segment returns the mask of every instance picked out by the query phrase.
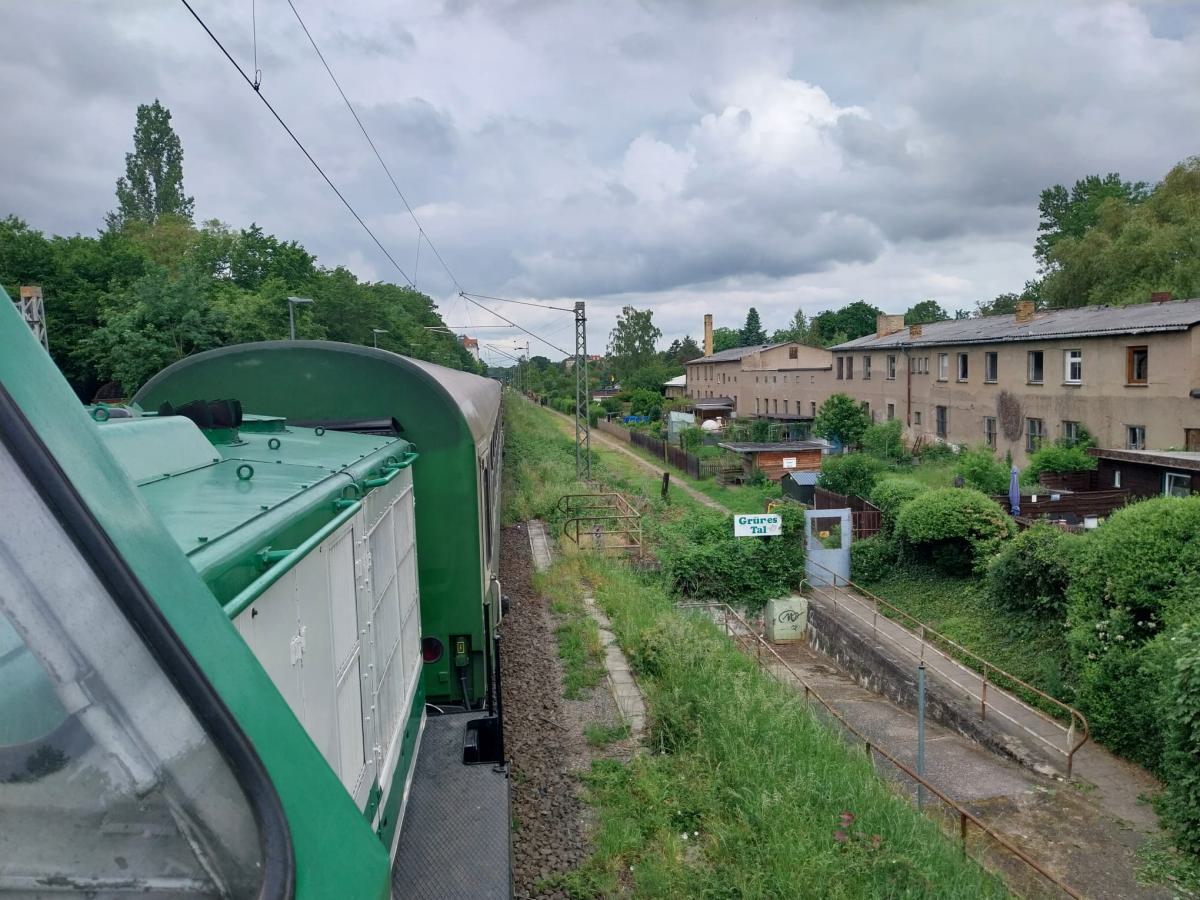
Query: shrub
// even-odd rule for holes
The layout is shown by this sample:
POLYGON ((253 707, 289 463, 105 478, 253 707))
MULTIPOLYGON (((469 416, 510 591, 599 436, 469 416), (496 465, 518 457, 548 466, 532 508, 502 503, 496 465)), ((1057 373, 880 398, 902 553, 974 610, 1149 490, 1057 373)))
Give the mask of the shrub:
POLYGON ((681 444, 686 451, 695 454, 703 445, 703 440, 704 432, 700 427, 690 426, 682 429, 680 433, 681 444))
POLYGON ((785 594, 800 585, 804 575, 803 510, 787 504, 778 510, 783 517, 783 533, 779 537, 734 539, 732 519, 728 516, 706 513, 695 515, 664 527, 659 542, 658 555, 673 591, 687 598, 720 600, 726 602, 761 603, 771 598, 785 594))
POLYGON ((653 416, 661 410, 663 397, 655 392, 645 389, 634 390, 630 399, 630 410, 633 415, 653 416))
POLYGON ((1114 750, 1159 772, 1163 768, 1163 723, 1169 714, 1167 690, 1174 662, 1172 637, 1200 614, 1200 497, 1151 499, 1122 508, 1080 545, 1067 594, 1070 654, 1078 673, 1078 700, 1091 725, 1094 736, 1114 750))
POLYGON ((856 444, 871 423, 870 416, 862 407, 860 403, 844 393, 834 393, 822 404, 813 423, 813 432, 830 440, 834 440, 845 446, 856 444))
POLYGON ((1046 523, 1038 523, 1007 543, 988 564, 986 588, 991 599, 999 608, 1010 608, 1042 618, 1061 618, 1065 615, 1067 590, 1070 578, 1070 564, 1081 538, 1046 523))
POLYGON ((1200 855, 1200 632, 1194 624, 1181 630, 1175 640, 1177 657, 1172 681, 1173 695, 1169 715, 1164 758, 1164 773, 1167 786, 1161 805, 1165 820, 1179 846, 1192 854, 1200 855))
POLYGON ((900 559, 900 547, 890 535, 880 534, 872 537, 854 542, 851 546, 851 580, 862 583, 877 581, 892 573, 900 559))
POLYGON ((860 442, 863 451, 884 461, 902 461, 908 459, 908 453, 902 439, 902 424, 897 418, 886 422, 868 427, 863 433, 860 442))
POLYGON ((884 468, 883 464, 873 457, 860 453, 851 453, 842 455, 831 455, 823 458, 817 482, 819 486, 837 493, 848 495, 868 496, 876 480, 884 468))
POLYGON ((974 488, 986 494, 998 494, 1005 493, 1009 487, 1011 473, 997 460, 992 452, 986 448, 964 449, 958 454, 955 470, 956 474, 962 477, 966 486, 974 488))
POLYGON ((997 503, 976 490, 948 488, 926 492, 904 504, 897 517, 895 533, 905 548, 930 561, 949 574, 961 575, 973 571, 981 571, 989 559, 1016 530, 1012 520, 997 503))
POLYGON ((912 478, 898 477, 881 478, 872 488, 868 496, 869 501, 880 509, 883 529, 890 534, 894 529, 896 518, 903 505, 927 490, 924 485, 912 478))
POLYGON ((1097 459, 1087 454, 1083 445, 1068 446, 1063 443, 1049 446, 1043 446, 1032 454, 1026 472, 1035 480, 1042 472, 1057 473, 1071 473, 1091 471, 1097 467, 1097 459))

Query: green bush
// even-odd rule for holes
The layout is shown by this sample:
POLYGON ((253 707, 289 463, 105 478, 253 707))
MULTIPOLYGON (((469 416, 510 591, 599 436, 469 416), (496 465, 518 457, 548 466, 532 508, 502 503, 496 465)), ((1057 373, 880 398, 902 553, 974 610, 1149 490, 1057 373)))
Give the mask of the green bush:
POLYGON ((884 467, 880 461, 871 456, 859 452, 840 455, 830 455, 823 458, 817 482, 819 486, 836 493, 867 497, 884 467))
POLYGON ((1011 475, 1010 470, 997 460, 991 450, 986 448, 971 449, 965 447, 958 455, 955 467, 955 473, 963 478, 965 485, 976 489, 986 494, 1000 494, 1008 491, 1011 475))
POLYGON ((1070 579, 1070 564, 1081 538, 1046 523, 1038 523, 1007 543, 988 564, 986 586, 989 597, 1000 609, 1015 609, 1039 618, 1061 618, 1065 616, 1067 590, 1070 579))
POLYGON ((778 510, 783 516, 782 536, 761 538, 734 538, 732 517, 711 513, 697 514, 664 526, 659 537, 657 552, 665 575, 674 592, 687 598, 720 600, 726 602, 759 603, 787 593, 800 585, 804 572, 804 554, 803 543, 804 516, 801 508, 786 505, 778 510))
POLYGON ((661 395, 653 391, 645 389, 634 390, 630 399, 630 410, 632 415, 651 416, 657 414, 661 410, 663 399, 661 395))
POLYGON ((843 393, 836 393, 827 398, 819 409, 812 426, 813 433, 831 440, 836 440, 844 446, 849 446, 858 442, 865 431, 871 424, 870 416, 862 407, 860 402, 843 393))
POLYGON ((1031 455, 1027 473, 1034 479, 1043 472, 1060 474, 1091 471, 1097 467, 1097 459, 1087 454, 1084 445, 1067 446, 1062 444, 1041 447, 1031 455))
POLYGON ((703 445, 703 440, 704 432, 700 427, 690 426, 682 429, 680 433, 681 444, 687 452, 695 454, 703 445))
POLYGON ((955 455, 953 448, 948 444, 937 441, 931 441, 920 448, 918 455, 922 463, 932 463, 941 462, 951 458, 955 455))
POLYGON ((851 579, 859 584, 877 581, 894 573, 896 566, 900 560, 900 547, 890 535, 880 534, 869 538, 853 542, 851 546, 851 579))
POLYGON ((904 504, 897 518, 895 532, 905 549, 917 556, 930 561, 949 574, 965 574, 971 571, 981 572, 988 561, 1015 532, 1015 524, 997 503, 978 491, 971 489, 946 488, 926 492, 904 504))
POLYGON ((868 427, 863 433, 860 442, 863 451, 882 460, 896 462, 907 460, 909 455, 902 439, 902 423, 897 418, 889 421, 868 427))
POLYGON ((1175 637, 1177 656, 1172 680, 1173 700, 1169 713, 1163 769, 1167 786, 1161 802, 1161 811, 1180 848, 1194 855, 1200 855, 1200 632, 1195 625, 1184 627, 1175 637))
POLYGON ((867 499, 880 510, 883 530, 889 533, 893 531, 898 514, 903 505, 926 491, 926 486, 912 478, 900 477, 887 477, 877 481, 872 488, 867 499))
POLYGON ((1168 691, 1174 659, 1172 637, 1200 615, 1200 496, 1189 498, 1157 498, 1130 505, 1114 513, 1106 523, 1086 537, 1077 555, 1067 593, 1070 653, 1078 675, 1078 700, 1092 727, 1093 735, 1112 749, 1159 772, 1163 769, 1164 723, 1170 713, 1168 691))

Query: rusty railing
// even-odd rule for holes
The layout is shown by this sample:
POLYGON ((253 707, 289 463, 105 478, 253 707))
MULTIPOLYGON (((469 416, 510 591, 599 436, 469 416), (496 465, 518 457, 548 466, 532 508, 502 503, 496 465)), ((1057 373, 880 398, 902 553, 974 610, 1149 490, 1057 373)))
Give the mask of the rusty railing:
POLYGON ((815 702, 855 739, 862 742, 867 756, 873 761, 878 757, 933 795, 957 817, 959 842, 963 853, 967 855, 968 833, 971 825, 1001 850, 1022 863, 1051 885, 1069 897, 1079 898, 1083 897, 1022 850, 900 760, 888 750, 857 729, 828 701, 824 698, 739 614, 727 604, 719 602, 678 603, 677 609, 718 612, 726 635, 742 650, 756 659, 758 666, 782 684, 794 688, 780 672, 784 672, 803 689, 804 700, 809 703, 815 702))
POLYGON ((902 609, 835 573, 810 558, 805 564, 817 567, 827 574, 834 590, 806 579, 805 584, 807 589, 870 628, 875 639, 884 638, 891 644, 916 659, 925 662, 929 671, 940 675, 979 704, 980 718, 986 721, 989 711, 1003 718, 1053 751, 1065 756, 1065 778, 1071 781, 1075 753, 1089 740, 1090 730, 1086 717, 1078 710, 1032 685, 930 627, 902 609), (1061 743, 1057 743, 1019 721, 988 698, 989 687, 1030 711, 1056 732, 1062 732, 1061 743), (927 649, 950 663, 972 670, 979 679, 979 692, 975 691, 928 661, 927 649), (1041 700, 1059 711, 1068 724, 1007 692, 996 681, 997 677, 1041 700), (870 617, 865 616, 850 604, 838 599, 838 588, 849 589, 870 607, 870 617), (917 646, 878 628, 880 614, 901 626, 917 646))
POLYGON ((582 549, 590 539, 593 550, 634 550, 640 555, 642 551, 642 532, 641 515, 625 497, 619 493, 599 491, 595 493, 563 495, 555 508, 566 516, 563 526, 563 535, 582 549))

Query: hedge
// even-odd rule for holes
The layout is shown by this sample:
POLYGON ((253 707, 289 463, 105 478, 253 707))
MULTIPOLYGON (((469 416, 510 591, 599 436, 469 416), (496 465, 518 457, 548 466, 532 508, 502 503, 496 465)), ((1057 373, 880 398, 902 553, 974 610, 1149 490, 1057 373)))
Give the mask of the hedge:
POLYGON ((1066 597, 1070 579, 1070 565, 1083 539, 1047 523, 1038 523, 1009 541, 988 564, 986 586, 989 597, 999 608, 1012 609, 1044 619, 1065 617, 1066 597))
POLYGON ((884 467, 883 463, 871 456, 861 453, 847 453, 849 454, 827 456, 822 460, 821 469, 817 482, 819 486, 839 494, 867 497, 884 467))
POLYGON ((906 550, 916 556, 930 561, 949 574, 963 575, 971 571, 982 571, 989 560, 1016 531, 1016 525, 997 503, 978 491, 971 489, 948 488, 926 492, 904 504, 897 518, 894 532, 906 550))

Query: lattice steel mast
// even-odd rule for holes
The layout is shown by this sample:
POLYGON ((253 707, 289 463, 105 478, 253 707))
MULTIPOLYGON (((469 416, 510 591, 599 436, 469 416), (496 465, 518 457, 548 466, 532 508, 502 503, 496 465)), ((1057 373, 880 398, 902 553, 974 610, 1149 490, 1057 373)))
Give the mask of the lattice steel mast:
POLYGON ((577 478, 582 481, 590 481, 592 476, 590 446, 590 396, 588 376, 588 359, 586 341, 586 321, 585 302, 578 301, 574 304, 576 341, 575 354, 576 392, 575 416, 576 462, 577 478))

